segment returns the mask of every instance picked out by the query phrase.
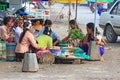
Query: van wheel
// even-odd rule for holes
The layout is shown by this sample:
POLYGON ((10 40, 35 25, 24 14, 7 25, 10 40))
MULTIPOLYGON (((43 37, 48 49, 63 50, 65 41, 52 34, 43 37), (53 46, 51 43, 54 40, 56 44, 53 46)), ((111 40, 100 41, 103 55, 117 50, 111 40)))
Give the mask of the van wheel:
POLYGON ((118 37, 111 26, 112 25, 107 25, 106 28, 105 32, 107 41, 111 43, 117 42, 116 41, 118 37))

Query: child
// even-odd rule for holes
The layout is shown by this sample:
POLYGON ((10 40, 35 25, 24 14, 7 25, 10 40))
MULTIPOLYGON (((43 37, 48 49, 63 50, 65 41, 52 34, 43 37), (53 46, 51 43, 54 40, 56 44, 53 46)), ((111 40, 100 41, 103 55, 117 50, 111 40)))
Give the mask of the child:
POLYGON ((103 34, 100 34, 96 29, 96 44, 100 46, 99 49, 100 49, 100 53, 101 57, 100 60, 103 61, 104 61, 103 55, 104 53, 104 45, 106 45, 106 43, 102 35, 103 34))

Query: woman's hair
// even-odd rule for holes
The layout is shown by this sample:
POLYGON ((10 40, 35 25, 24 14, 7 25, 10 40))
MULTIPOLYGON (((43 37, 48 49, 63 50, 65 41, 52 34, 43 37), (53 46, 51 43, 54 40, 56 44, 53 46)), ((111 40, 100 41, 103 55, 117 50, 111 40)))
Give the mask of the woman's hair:
POLYGON ((45 31, 44 29, 43 34, 51 36, 50 35, 52 31, 50 30, 52 29, 50 29, 47 27, 45 27, 45 31))
POLYGON ((28 22, 24 22, 23 27, 23 31, 20 36, 19 41, 20 44, 21 42, 22 41, 25 34, 29 29, 28 30, 28 26, 31 24, 28 22))
POLYGON ((91 22, 87 24, 87 28, 91 29, 94 33, 94 27, 95 27, 94 23, 91 22))
POLYGON ((39 20, 41 25, 42 24, 44 23, 44 20, 42 19, 39 20))
POLYGON ((28 27, 30 24, 30 22, 24 22, 23 27, 24 29, 28 28, 28 27))
POLYGON ((13 20, 13 18, 11 17, 4 17, 3 21, 4 25, 8 25, 6 24, 11 20, 13 20))
POLYGON ((44 20, 42 19, 35 19, 31 20, 33 26, 37 21, 40 21, 40 24, 43 24, 44 22, 44 20))
POLYGON ((35 20, 31 20, 32 26, 35 24, 35 20))
POLYGON ((70 20, 69 23, 70 24, 77 25, 77 24, 76 20, 72 19, 74 20, 70 20))
POLYGON ((45 24, 43 25, 52 25, 52 21, 47 19, 46 21, 45 19, 45 24))
POLYGON ((97 28, 96 29, 96 34, 100 34, 100 30, 99 32, 97 28))
POLYGON ((69 23, 70 24, 76 25, 75 26, 75 28, 79 29, 78 25, 76 21, 77 20, 72 19, 74 20, 70 20, 69 23))

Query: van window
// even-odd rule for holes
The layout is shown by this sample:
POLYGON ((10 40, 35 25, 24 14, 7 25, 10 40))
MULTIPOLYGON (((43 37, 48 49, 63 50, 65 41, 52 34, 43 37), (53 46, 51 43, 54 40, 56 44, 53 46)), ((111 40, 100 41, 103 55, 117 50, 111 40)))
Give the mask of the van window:
POLYGON ((120 2, 118 5, 117 11, 117 15, 120 15, 120 2))
POLYGON ((118 2, 113 8, 110 13, 110 14, 119 15, 120 15, 120 3, 118 2))

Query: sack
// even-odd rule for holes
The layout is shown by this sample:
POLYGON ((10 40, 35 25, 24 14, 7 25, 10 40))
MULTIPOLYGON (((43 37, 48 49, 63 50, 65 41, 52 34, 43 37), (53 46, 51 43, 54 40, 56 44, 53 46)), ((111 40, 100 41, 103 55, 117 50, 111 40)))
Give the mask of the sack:
POLYGON ((43 54, 48 52, 49 54, 50 50, 39 50, 36 54, 37 56, 41 56, 43 54))

